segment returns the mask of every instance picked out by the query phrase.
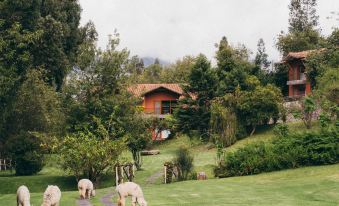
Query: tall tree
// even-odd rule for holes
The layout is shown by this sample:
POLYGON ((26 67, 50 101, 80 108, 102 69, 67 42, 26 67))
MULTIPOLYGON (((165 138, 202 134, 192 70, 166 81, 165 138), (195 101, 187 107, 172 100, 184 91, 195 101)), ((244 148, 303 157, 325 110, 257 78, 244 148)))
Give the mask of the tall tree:
POLYGON ((169 83, 187 83, 188 81, 189 75, 191 71, 193 65, 195 61, 195 58, 191 56, 186 56, 181 59, 177 60, 175 63, 170 65, 163 70, 162 77, 162 82, 169 83))
POLYGON ((217 90, 218 96, 222 96, 226 93, 230 93, 234 92, 236 88, 239 84, 241 88, 245 88, 245 81, 247 76, 254 66, 248 62, 249 54, 249 50, 243 45, 236 47, 232 47, 227 41, 226 37, 222 37, 220 44, 216 45, 218 49, 216 53, 217 66, 216 70, 218 81, 218 85, 217 90))
POLYGON ((319 15, 317 17, 316 12, 317 0, 291 0, 291 2, 289 6, 290 13, 289 14, 290 18, 289 19, 289 31, 292 32, 302 32, 309 29, 314 29, 318 24, 319 15))
POLYGON ((79 24, 81 8, 78 1, 70 0, 60 1, 56 0, 40 1, 42 0, 22 1, 17 1, 5 0, 1 2, 0 11, 0 38, 4 44, 9 44, 10 48, 5 48, 5 52, 1 52, 0 57, 3 61, 4 67, 8 68, 15 66, 19 63, 17 70, 19 75, 26 72, 29 68, 43 68, 46 70, 47 82, 53 86, 60 90, 67 71, 73 65, 81 39, 79 24), (9 32, 14 29, 21 34, 31 34, 26 41, 32 44, 23 44, 14 36, 9 32), (23 54, 19 56, 9 53, 9 49, 15 53, 23 54), (25 64, 21 63, 24 57, 25 64))
POLYGON ((291 0, 289 7, 290 12, 289 15, 289 31, 286 35, 283 31, 278 36, 278 40, 276 46, 281 53, 285 55, 289 52, 293 52, 314 49, 318 48, 322 45, 324 40, 316 28, 318 24, 318 17, 316 14, 316 7, 317 3, 316 0, 291 0))
POLYGON ((260 38, 257 44, 257 53, 255 59, 255 64, 261 68, 262 69, 267 69, 270 65, 270 63, 272 62, 268 61, 268 54, 267 56, 264 40, 261 38, 260 38))
POLYGON ((206 134, 209 128, 210 114, 210 107, 211 101, 215 96, 216 85, 217 83, 215 73, 211 68, 211 64, 210 63, 205 56, 201 54, 197 57, 195 62, 189 75, 188 82, 184 87, 185 92, 194 96, 194 99, 190 96, 183 99, 179 102, 179 109, 174 113, 178 121, 178 128, 183 131, 186 132, 190 130, 199 130, 200 134, 207 138, 206 134))

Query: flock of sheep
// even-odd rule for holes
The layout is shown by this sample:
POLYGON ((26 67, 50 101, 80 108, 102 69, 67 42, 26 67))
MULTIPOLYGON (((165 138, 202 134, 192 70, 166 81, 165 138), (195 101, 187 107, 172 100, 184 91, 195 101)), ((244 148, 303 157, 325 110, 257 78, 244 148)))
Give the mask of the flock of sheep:
MULTIPOLYGON (((131 196, 132 198, 132 206, 136 206, 136 202, 141 206, 147 206, 147 203, 144 198, 143 193, 140 186, 133 182, 126 182, 118 185, 116 188, 119 197, 118 200, 118 206, 125 206, 126 197, 131 196)), ((43 197, 43 202, 41 206, 59 206, 61 197, 61 192, 58 186, 50 185, 46 188, 43 197)), ((93 184, 90 180, 86 179, 81 179, 78 183, 78 188, 81 199, 90 199, 91 196, 95 196, 95 190, 93 184)), ((17 193, 17 206, 30 206, 30 194, 28 188, 23 185, 18 188, 17 193)))

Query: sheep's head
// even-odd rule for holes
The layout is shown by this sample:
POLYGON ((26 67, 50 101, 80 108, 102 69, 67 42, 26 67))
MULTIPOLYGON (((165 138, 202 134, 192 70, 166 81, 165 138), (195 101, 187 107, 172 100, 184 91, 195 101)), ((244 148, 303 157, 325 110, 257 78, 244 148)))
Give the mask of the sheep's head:
POLYGON ((145 199, 141 198, 139 199, 138 200, 138 204, 139 202, 140 206, 147 206, 147 201, 146 203, 145 199))
POLYGON ((94 197, 96 194, 95 190, 92 190, 91 195, 94 197))

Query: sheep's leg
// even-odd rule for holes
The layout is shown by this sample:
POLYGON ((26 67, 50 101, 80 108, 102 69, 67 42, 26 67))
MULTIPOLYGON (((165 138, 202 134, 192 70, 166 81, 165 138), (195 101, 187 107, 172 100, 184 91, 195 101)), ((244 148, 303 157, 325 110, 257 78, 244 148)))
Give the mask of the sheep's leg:
POLYGON ((82 199, 85 199, 86 197, 86 189, 82 189, 81 193, 82 199))
POLYGON ((132 196, 132 206, 136 206, 137 198, 136 196, 132 196))
POLYGON ((125 197, 121 197, 120 200, 120 202, 121 206, 125 206, 126 204, 126 202, 125 197))
POLYGON ((81 188, 79 188, 79 191, 80 199, 84 199, 83 193, 83 189, 81 188))

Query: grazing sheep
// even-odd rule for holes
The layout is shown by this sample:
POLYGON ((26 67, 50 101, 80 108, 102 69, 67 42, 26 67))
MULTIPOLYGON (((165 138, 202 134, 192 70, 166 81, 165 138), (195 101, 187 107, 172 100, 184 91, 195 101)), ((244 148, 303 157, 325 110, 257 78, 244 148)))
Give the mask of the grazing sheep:
POLYGON ((132 196, 132 206, 136 206, 136 202, 137 203, 141 206, 147 206, 147 203, 144 198, 143 193, 140 186, 138 184, 131 182, 124 182, 126 183, 119 184, 116 188, 116 190, 119 196, 118 202, 118 206, 125 206, 125 198, 128 196, 132 196))
POLYGON ((41 206, 59 206, 59 204, 61 196, 61 192, 58 186, 50 185, 49 185, 45 191, 44 193, 43 202, 41 206))
POLYGON ((95 191, 93 185, 93 184, 90 180, 86 179, 81 179, 78 183, 78 188, 81 200, 82 199, 90 199, 91 196, 95 197, 95 191))
POLYGON ((20 186, 17 190, 17 206, 30 206, 30 194, 28 188, 25 186, 24 185, 20 186))

